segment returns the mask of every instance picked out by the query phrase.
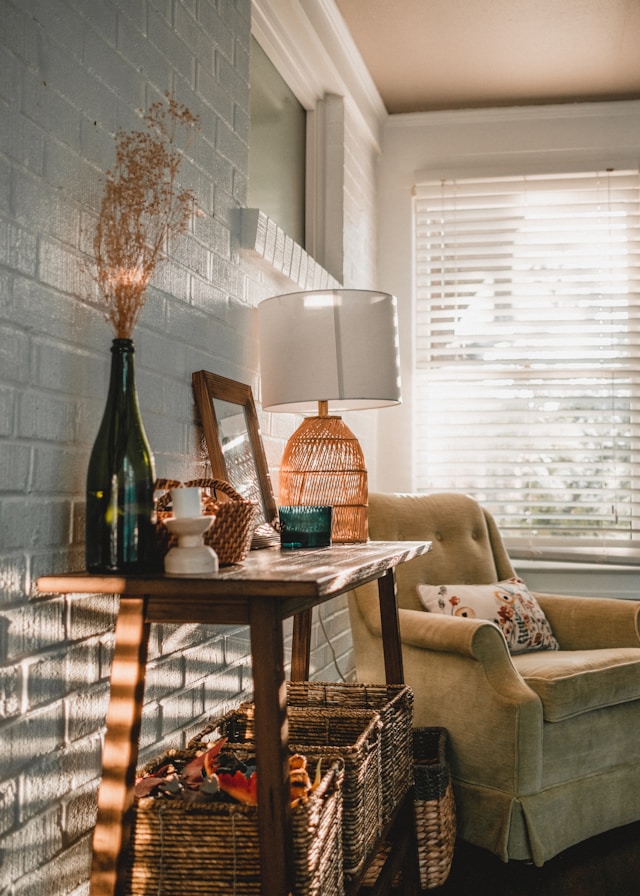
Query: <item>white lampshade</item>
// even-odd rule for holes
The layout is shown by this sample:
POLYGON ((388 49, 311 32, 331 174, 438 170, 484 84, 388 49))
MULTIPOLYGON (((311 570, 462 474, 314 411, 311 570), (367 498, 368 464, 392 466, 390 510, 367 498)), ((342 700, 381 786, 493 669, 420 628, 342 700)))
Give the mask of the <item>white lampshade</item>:
POLYGON ((258 307, 262 401, 263 409, 281 412, 317 412, 318 401, 327 401, 329 413, 397 405, 401 400, 398 340, 397 303, 395 297, 382 292, 363 290, 336 289, 291 293, 264 300, 258 307))

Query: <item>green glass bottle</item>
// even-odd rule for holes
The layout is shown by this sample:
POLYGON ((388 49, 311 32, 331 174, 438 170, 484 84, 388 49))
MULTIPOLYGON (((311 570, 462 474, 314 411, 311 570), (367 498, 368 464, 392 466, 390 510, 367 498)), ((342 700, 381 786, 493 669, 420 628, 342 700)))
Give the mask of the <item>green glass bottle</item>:
POLYGON ((89 460, 86 494, 86 564, 88 572, 105 573, 134 573, 151 571, 154 566, 154 484, 155 480, 154 461, 140 416, 134 376, 134 345, 132 339, 116 338, 113 342, 109 390, 103 418, 89 460))

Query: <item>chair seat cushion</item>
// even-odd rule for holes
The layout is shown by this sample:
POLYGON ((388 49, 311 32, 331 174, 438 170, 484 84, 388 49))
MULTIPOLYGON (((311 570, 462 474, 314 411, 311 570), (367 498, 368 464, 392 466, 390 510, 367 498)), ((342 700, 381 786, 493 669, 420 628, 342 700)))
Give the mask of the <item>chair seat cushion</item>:
POLYGON ((588 711, 640 699, 640 648, 609 648, 600 649, 521 654, 513 657, 514 665, 527 684, 540 697, 545 721, 555 722, 564 720, 588 711))

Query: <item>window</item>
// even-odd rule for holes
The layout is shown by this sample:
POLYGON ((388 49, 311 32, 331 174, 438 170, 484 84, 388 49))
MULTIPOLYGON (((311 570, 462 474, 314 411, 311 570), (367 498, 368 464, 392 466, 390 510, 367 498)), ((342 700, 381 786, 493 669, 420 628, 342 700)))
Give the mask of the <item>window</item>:
POLYGON ((640 458, 637 438, 640 421, 639 173, 610 171, 598 174, 446 181, 420 184, 415 191, 416 279, 416 477, 419 491, 455 490, 471 493, 494 513, 504 535, 621 542, 636 535, 640 527, 640 458))

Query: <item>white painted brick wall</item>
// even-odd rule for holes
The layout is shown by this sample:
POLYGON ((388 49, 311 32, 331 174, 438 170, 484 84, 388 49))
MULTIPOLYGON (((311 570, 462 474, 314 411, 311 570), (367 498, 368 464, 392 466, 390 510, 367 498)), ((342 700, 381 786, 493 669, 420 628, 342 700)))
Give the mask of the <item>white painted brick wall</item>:
MULTIPOLYGON (((136 378, 144 423, 155 454, 157 475, 187 479, 206 469, 191 393, 191 372, 202 367, 250 383, 259 396, 253 308, 261 298, 291 289, 241 257, 233 239, 233 211, 245 204, 248 180, 250 0, 0 0, 0 741, 0 896, 87 896, 90 853, 117 600, 106 597, 67 598, 36 595, 37 576, 82 567, 84 560, 84 483, 88 456, 104 408, 112 334, 97 305, 95 288, 83 265, 90 260, 92 231, 103 188, 103 172, 113 164, 115 129, 139 127, 136 109, 145 108, 168 89, 202 118, 193 161, 183 165, 181 179, 196 192, 205 215, 171 249, 171 260, 154 280, 136 333, 136 378)), ((246 629, 153 625, 143 724, 141 761, 193 737, 207 718, 251 697, 250 643, 246 629)), ((352 286, 373 283, 375 264, 373 248, 374 160, 368 150, 360 155, 358 134, 349 136, 345 233, 352 286)), ((324 625, 343 673, 353 673, 345 600, 323 608, 324 625)), ((276 468, 294 420, 261 414, 267 456, 276 468)), ((323 631, 315 626, 312 665, 316 677, 338 677, 323 631)))

